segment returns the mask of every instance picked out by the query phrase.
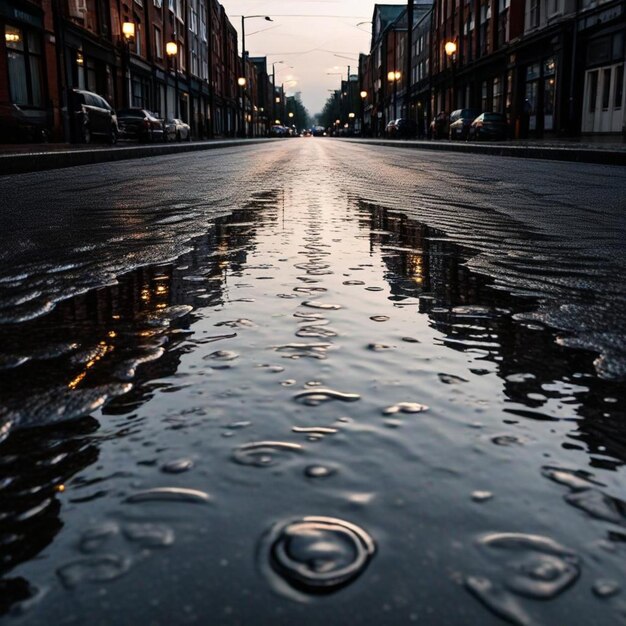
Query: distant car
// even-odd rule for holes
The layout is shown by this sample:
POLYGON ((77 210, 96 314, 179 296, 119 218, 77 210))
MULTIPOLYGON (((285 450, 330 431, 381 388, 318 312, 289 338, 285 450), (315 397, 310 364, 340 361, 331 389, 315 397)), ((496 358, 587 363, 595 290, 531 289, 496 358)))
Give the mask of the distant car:
POLYGON ((110 144, 115 144, 119 135, 118 120, 114 110, 105 99, 97 94, 84 90, 72 89, 70 97, 70 103, 72 114, 74 135, 74 139, 79 142, 89 144, 96 137, 105 138, 110 144))
POLYGON ((191 141, 191 130, 188 124, 177 118, 170 118, 164 123, 165 129, 165 141, 180 141, 184 140, 191 141))
POLYGON ((314 137, 321 137, 326 136, 326 132, 324 127, 319 125, 314 127, 313 126, 312 133, 314 137))
POLYGON ((453 111, 450 116, 449 133, 449 140, 464 140, 468 138, 471 123, 481 114, 481 110, 471 109, 461 109, 453 111))
POLYGON ((506 140, 509 135, 509 131, 506 116, 500 113, 484 112, 477 117, 470 125, 468 139, 473 140, 480 140, 484 139, 491 140, 506 140))
POLYGON ((285 127, 281 125, 273 125, 270 130, 270 135, 273 137, 284 137, 288 136, 288 128, 285 127))
POLYGON ((117 116, 118 124, 121 137, 132 140, 153 142, 164 139, 164 126, 162 120, 158 119, 153 113, 147 110, 139 108, 127 108, 118 111, 117 116))

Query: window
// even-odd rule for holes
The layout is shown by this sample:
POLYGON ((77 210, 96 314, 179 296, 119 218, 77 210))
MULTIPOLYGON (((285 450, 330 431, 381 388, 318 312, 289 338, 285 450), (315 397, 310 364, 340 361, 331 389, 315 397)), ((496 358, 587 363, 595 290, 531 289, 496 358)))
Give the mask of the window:
POLYGON ((530 0, 530 9, 529 28, 535 28, 539 26, 540 10, 540 0, 530 0))
POLYGON ((161 7, 162 9, 162 0, 153 0, 153 2, 154 6, 160 9, 161 7))
POLYGON ((162 39, 162 35, 161 31, 158 27, 154 27, 154 35, 155 55, 157 59, 163 59, 162 39))
POLYGON ((5 38, 7 53, 9 84, 12 102, 19 105, 43 106, 41 43, 38 36, 22 29, 7 25, 5 29, 5 38))
POLYGON ((503 84, 500 78, 494 78, 493 85, 493 110, 497 112, 502 112, 503 96, 503 84))
POLYGON ((168 8, 173 14, 175 11, 175 0, 168 0, 168 8))

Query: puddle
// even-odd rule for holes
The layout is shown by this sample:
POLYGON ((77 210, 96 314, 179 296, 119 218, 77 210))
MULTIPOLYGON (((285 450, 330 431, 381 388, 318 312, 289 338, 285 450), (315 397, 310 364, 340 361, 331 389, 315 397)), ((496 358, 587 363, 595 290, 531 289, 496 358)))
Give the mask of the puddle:
POLYGON ((288 189, 260 195, 246 207, 218 220, 175 261, 149 265, 117 277, 110 285, 59 301, 48 314, 0 325, 1 406, 0 411, 0 591, 0 611, 28 623, 62 623, 69 593, 82 593, 69 611, 78 623, 95 611, 113 624, 137 612, 136 597, 150 598, 141 615, 157 624, 174 588, 188 624, 221 614, 224 623, 254 623, 274 605, 284 621, 307 623, 303 607, 331 623, 339 606, 361 624, 424 622, 499 624, 501 617, 514 623, 618 623, 624 611, 621 594, 626 544, 623 465, 626 460, 623 386, 597 377, 593 354, 557 343, 553 330, 527 320, 539 305, 533 298, 513 296, 467 266, 473 252, 449 242, 444 234, 406 216, 355 199, 339 201, 332 186, 315 191, 288 189))

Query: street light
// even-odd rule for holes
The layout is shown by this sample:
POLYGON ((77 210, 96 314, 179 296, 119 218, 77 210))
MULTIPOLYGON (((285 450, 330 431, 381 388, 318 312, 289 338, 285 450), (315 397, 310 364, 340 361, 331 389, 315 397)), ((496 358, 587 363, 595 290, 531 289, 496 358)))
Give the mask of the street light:
POLYGON ((367 91, 363 90, 360 93, 361 102, 360 111, 361 136, 364 136, 365 130, 365 101, 368 95, 367 91))
POLYGON ((455 72, 456 58, 457 46, 456 42, 452 41, 447 41, 444 46, 445 53, 450 61, 451 63, 451 80, 450 107, 450 111, 455 108, 455 72))
MULTIPOLYGON (((241 75, 246 81, 247 77, 247 57, 245 41, 245 20, 259 18, 271 22, 273 22, 272 18, 266 15, 252 15, 246 16, 242 15, 241 18, 242 40, 242 71, 241 75)), ((242 112, 241 116, 242 126, 241 132, 243 137, 247 135, 246 131, 245 102, 245 90, 242 95, 242 112)))
POLYGON ((122 24, 122 32, 124 39, 124 47, 125 77, 126 103, 129 108, 131 105, 131 83, 130 60, 130 46, 135 38, 135 22, 125 21, 122 24))
POLYGON ((175 84, 175 116, 177 119, 180 117, 179 112, 178 73, 178 44, 174 41, 170 41, 166 43, 166 54, 170 59, 174 58, 175 84))
POLYGON ((397 82, 401 79, 402 75, 401 71, 394 70, 388 72, 387 78, 390 83, 393 83, 394 114, 394 119, 398 118, 397 117, 397 82))

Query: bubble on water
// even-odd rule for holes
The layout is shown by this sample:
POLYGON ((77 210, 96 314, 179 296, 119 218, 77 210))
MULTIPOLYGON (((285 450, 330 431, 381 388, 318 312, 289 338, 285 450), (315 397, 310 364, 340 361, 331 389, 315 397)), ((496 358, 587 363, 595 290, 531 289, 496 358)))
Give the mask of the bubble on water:
POLYGON ((521 437, 513 434, 499 434, 501 435, 496 435, 491 438, 492 443, 499 446, 524 445, 525 440, 521 437))
POLYGON ((329 427, 299 427, 295 426, 291 428, 294 433, 314 435, 315 436, 322 437, 326 435, 331 435, 336 434, 340 431, 338 429, 329 427))
POLYGON ((259 467, 272 467, 277 465, 292 455, 303 451, 303 446, 295 443, 275 441, 264 441, 245 444, 234 450, 233 455, 233 460, 237 463, 243 465, 259 467))
POLYGON ((124 534, 128 540, 138 544, 143 547, 165 547, 173 544, 175 536, 174 531, 170 528, 161 524, 151 523, 129 523, 124 528, 124 534))
POLYGON ((361 396, 355 393, 347 393, 325 388, 316 388, 308 390, 302 391, 293 396, 295 400, 303 404, 310 406, 316 406, 326 402, 336 400, 344 402, 354 402, 360 400, 361 396))
POLYGON ((597 597, 602 598, 606 598, 614 596, 621 592, 621 588, 618 582, 614 580, 606 579, 599 579, 594 583, 592 588, 593 592, 597 597))
POLYGON ((221 351, 216 351, 203 358, 206 360, 216 360, 226 362, 235 360, 239 358, 239 354, 233 351, 219 350, 221 351))
POLYGON ((422 343, 418 339, 410 337, 403 337, 402 340, 403 342, 410 343, 422 343))
POLYGON ((364 288, 368 291, 373 292, 379 292, 384 291, 384 288, 382 287, 370 286, 372 287, 368 287, 364 288))
POLYGON ((332 476, 337 473, 337 469, 329 466, 321 465, 310 465, 305 468, 304 472, 307 477, 316 479, 323 478, 328 478, 332 476))
POLYGON ((577 508, 582 510, 595 518, 618 524, 624 524, 626 521, 626 502, 617 498, 608 495, 596 489, 585 489, 587 490, 571 493, 565 496, 565 501, 577 508))
POLYGON ((262 364, 257 366, 258 368, 263 369, 268 372, 271 373, 279 373, 284 372, 285 368, 281 366, 268 364, 262 364))
POLYGON ((439 373, 438 376, 441 382, 445 384, 457 384, 464 383, 468 382, 468 380, 459 376, 448 374, 443 373, 439 373))
POLYGON ((488 491, 474 491, 472 494, 472 499, 474 502, 481 503, 491 500, 493 498, 493 494, 488 491))
POLYGON ((203 491, 192 489, 173 487, 165 487, 161 488, 154 488, 139 492, 127 497, 125 501, 129 503, 160 502, 176 502, 198 504, 205 504, 210 502, 211 498, 209 494, 203 491))
POLYGON ((337 304, 326 303, 319 301, 304 301, 301 305, 311 308, 326 310, 338 310, 342 308, 342 306, 337 304))
POLYGON ((425 405, 414 402, 401 402, 394 405, 390 406, 383 410, 383 415, 391 415, 399 413, 412 414, 420 413, 426 411, 430 408, 425 405))
POLYGON ((72 588, 84 583, 99 583, 112 581, 119 578, 129 570, 131 563, 130 558, 114 554, 107 554, 85 558, 71 562, 61 567, 57 570, 57 574, 65 587, 72 588))
POLYGON ((291 386, 293 386, 297 384, 297 381, 293 379, 288 379, 281 382, 281 385, 286 387, 291 386))
POLYGON ((117 523, 111 521, 107 521, 93 526, 87 529, 82 535, 79 542, 79 548, 81 552, 90 553, 100 550, 108 540, 119 533, 119 527, 117 523))
POLYGON ((520 603, 521 597, 536 600, 549 600, 556 597, 574 584, 580 575, 580 559, 574 551, 547 537, 517 533, 495 533, 481 537, 477 545, 485 555, 499 565, 501 570, 496 581, 483 577, 470 576, 465 579, 466 588, 495 614, 521 626, 527 626, 535 623, 525 612, 520 603))
POLYGON ((343 282, 343 285, 350 286, 361 286, 365 285, 365 281, 353 280, 348 280, 343 282))
POLYGON ((166 462, 162 465, 161 470, 166 473, 177 474, 186 472, 190 470, 194 465, 192 460, 187 458, 182 458, 166 462))
POLYGON ((376 316, 371 316, 369 319, 376 322, 385 322, 389 321, 390 317, 389 316, 381 315, 374 315, 376 316))
POLYGON ((306 517, 275 525, 262 540, 260 555, 262 569, 277 590, 290 596, 305 600, 312 595, 329 594, 335 592, 356 580, 366 569, 375 552, 375 542, 362 528, 343 520, 326 517, 306 517), (293 594, 300 591, 303 595, 293 594))

